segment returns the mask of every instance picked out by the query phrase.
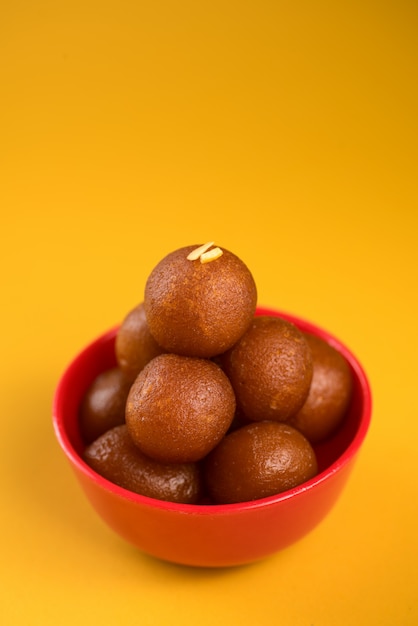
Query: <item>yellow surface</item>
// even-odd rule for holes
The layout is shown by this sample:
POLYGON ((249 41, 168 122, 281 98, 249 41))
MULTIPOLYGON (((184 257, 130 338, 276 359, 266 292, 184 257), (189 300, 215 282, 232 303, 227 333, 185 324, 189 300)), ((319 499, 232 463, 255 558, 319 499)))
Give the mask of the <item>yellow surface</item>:
POLYGON ((282 624, 294 626, 407 626, 418 623, 417 399, 418 87, 418 10, 415 2, 355 2, 213 1, 5 0, 0 11, 0 173, 2 305, 1 385, 2 433, 0 441, 1 509, 0 623, 7 625, 49 625, 282 624), (336 334, 358 354, 370 377, 374 395, 373 424, 343 498, 323 524, 298 544, 254 566, 222 571, 193 570, 158 562, 132 549, 104 526, 87 503, 53 437, 50 405, 55 385, 66 364, 88 341, 117 322, 142 298, 145 279, 157 261, 174 247, 213 239, 237 253, 250 267, 258 284, 260 302, 304 316, 336 334))

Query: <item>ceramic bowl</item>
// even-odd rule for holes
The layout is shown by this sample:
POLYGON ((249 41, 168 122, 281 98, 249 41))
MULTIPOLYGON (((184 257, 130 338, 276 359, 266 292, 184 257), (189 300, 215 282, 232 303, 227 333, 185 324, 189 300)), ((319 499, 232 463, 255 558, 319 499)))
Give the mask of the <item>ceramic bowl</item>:
POLYGON ((323 338, 341 353, 349 363, 353 377, 353 395, 347 416, 338 431, 326 441, 315 447, 320 472, 312 479, 284 493, 254 501, 225 505, 186 505, 166 502, 135 494, 115 485, 94 472, 82 459, 83 443, 79 432, 78 411, 81 399, 89 386, 98 374, 116 364, 114 350, 116 327, 96 339, 76 356, 62 375, 55 393, 53 407, 53 425, 59 445, 72 467, 83 491, 100 518, 124 539, 142 551, 162 560, 191 566, 210 567, 234 566, 253 562, 283 549, 300 539, 315 528, 334 506, 346 484, 368 430, 371 417, 371 392, 367 377, 359 361, 343 343, 326 331, 309 322, 277 310, 258 308, 256 314, 280 316, 292 322, 300 329, 323 338))

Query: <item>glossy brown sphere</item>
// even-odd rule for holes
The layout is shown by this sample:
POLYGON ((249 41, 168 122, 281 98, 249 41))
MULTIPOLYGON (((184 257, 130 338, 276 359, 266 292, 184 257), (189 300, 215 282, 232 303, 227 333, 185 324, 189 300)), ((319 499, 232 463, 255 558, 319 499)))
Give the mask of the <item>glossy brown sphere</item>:
POLYGON ((84 458, 87 464, 99 474, 115 484, 128 490, 142 495, 157 499, 181 503, 195 503, 199 500, 201 493, 201 475, 199 467, 195 463, 181 464, 163 464, 149 458, 138 450, 132 441, 125 424, 108 431, 91 444, 85 451, 84 458))
POLYGON ((189 246, 177 250, 169 254, 153 269, 146 283, 144 301, 146 316, 150 331, 159 345, 167 351, 182 355, 208 358, 226 351, 236 342, 249 326, 255 311, 257 296, 256 286, 252 275, 246 266, 237 256, 225 249, 220 257, 207 263, 203 263, 199 260, 188 260, 189 253, 195 250, 197 246, 189 246))
POLYGON ((209 495, 215 503, 224 504, 250 501, 278 494, 301 484, 315 476, 318 470, 316 457, 312 447, 303 435, 289 425, 283 423, 267 421, 263 422, 254 422, 237 430, 226 436, 208 456, 204 466, 204 477, 209 495))
POLYGON ((305 435, 312 443, 316 443, 324 439, 334 432, 345 416, 350 401, 352 388, 352 376, 347 362, 341 354, 325 341, 316 336, 306 334, 306 338, 310 347, 313 360, 313 377, 308 396, 303 406, 288 422, 305 435))
POLYGON ((85 443, 90 443, 102 434, 111 428, 125 422, 125 406, 130 388, 131 382, 119 368, 115 367, 105 371, 98 376, 89 387, 81 403, 79 416, 80 430, 83 439, 85 443))
POLYGON ((308 344, 304 336, 295 325, 279 317, 261 316, 254 318, 248 330, 231 350, 223 358, 223 366, 230 379, 236 395, 238 405, 248 419, 256 421, 263 420, 285 421, 300 409, 307 397, 312 378, 312 358, 308 344))
POLYGON ((137 375, 150 360, 164 351, 157 343, 150 333, 146 319, 143 303, 141 303, 128 313, 124 319, 117 333, 115 344, 115 352, 117 361, 121 370, 133 381, 137 375))
POLYGON ((171 354, 164 354, 155 358, 141 371, 133 384, 128 397, 126 408, 126 422, 133 441, 143 453, 161 462, 190 462, 199 460, 214 448, 227 431, 233 419, 236 405, 234 393, 227 377, 219 367, 208 360, 171 354))

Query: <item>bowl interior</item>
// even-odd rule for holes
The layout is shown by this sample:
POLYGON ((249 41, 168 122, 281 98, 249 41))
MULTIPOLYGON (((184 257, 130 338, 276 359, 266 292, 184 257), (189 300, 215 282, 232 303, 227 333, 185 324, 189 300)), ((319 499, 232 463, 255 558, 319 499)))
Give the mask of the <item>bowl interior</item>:
MULTIPOLYGON (((81 399, 96 376, 103 371, 116 365, 114 345, 118 327, 114 327, 87 346, 71 363, 62 377, 57 388, 54 400, 54 427, 59 442, 68 458, 94 480, 106 485, 107 489, 123 494, 125 490, 113 485, 98 475, 85 464, 81 457, 84 447, 78 424, 78 412, 81 399)), ((324 339, 340 352, 346 359, 350 366, 353 378, 353 390, 351 403, 346 417, 340 427, 330 438, 314 446, 318 461, 319 471, 318 475, 309 481, 310 486, 321 481, 340 467, 351 460, 360 447, 366 435, 369 426, 371 411, 371 395, 368 381, 361 365, 348 348, 326 331, 308 322, 289 314, 265 308, 259 307, 256 315, 278 315, 296 324, 301 331, 314 334, 324 339)), ((207 507, 200 505, 178 505, 154 501, 154 505, 178 509, 200 509, 202 514, 207 507)), ((227 505, 209 505, 213 514, 214 507, 220 511, 246 506, 255 507, 256 502, 227 505)), ((263 499, 263 503, 276 501, 306 488, 306 484, 282 494, 263 499)), ((130 493, 129 498, 152 503, 152 499, 130 493)))

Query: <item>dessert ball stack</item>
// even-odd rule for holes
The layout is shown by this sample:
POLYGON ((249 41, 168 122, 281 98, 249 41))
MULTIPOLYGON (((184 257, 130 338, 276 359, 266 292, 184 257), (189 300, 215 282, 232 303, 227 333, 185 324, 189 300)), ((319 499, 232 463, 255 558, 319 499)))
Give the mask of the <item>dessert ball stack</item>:
POLYGON ((312 478, 319 471, 313 444, 331 435, 344 418, 351 396, 351 377, 348 365, 339 353, 321 339, 304 334, 293 324, 279 317, 256 315, 257 291, 253 276, 243 261, 230 251, 209 242, 203 245, 187 246, 170 253, 157 264, 146 281, 143 298, 126 316, 117 333, 115 344, 116 367, 100 375, 87 391, 80 408, 80 429, 86 444, 84 459, 95 471, 121 487, 152 498, 191 504, 225 504, 258 499, 288 490, 312 478))

